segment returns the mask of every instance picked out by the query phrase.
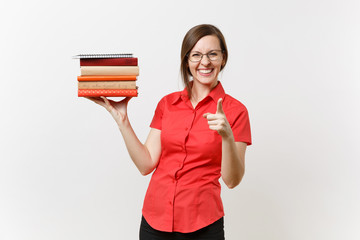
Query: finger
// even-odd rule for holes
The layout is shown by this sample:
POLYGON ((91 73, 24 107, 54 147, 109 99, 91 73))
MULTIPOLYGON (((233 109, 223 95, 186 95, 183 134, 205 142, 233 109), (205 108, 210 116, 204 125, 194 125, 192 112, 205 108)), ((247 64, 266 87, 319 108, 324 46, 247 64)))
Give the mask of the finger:
POLYGON ((217 120, 222 118, 224 117, 220 114, 208 114, 207 113, 206 118, 208 121, 214 120, 217 120))
POLYGON ((113 106, 107 98, 103 96, 99 97, 104 100, 103 101, 105 102, 105 106, 110 112, 113 108, 113 106))
POLYGON ((203 117, 207 119, 208 121, 213 120, 215 120, 221 118, 221 115, 217 114, 216 114, 207 113, 203 114, 203 117))
POLYGON ((104 102, 100 97, 84 97, 87 99, 96 103, 97 104, 102 106, 105 107, 105 103, 104 102))
POLYGON ((212 130, 219 131, 221 128, 219 126, 215 125, 209 125, 209 129, 212 130))
POLYGON ((208 125, 220 125, 221 124, 221 120, 219 119, 214 119, 212 120, 208 120, 208 125))
POLYGON ((110 103, 108 99, 106 97, 102 96, 100 98, 108 105, 110 105, 110 103))
POLYGON ((126 97, 123 101, 127 104, 131 99, 133 97, 126 97))
POLYGON ((206 113, 202 115, 204 116, 202 117, 206 118, 208 118, 206 117, 212 113, 206 113))
POLYGON ((99 97, 83 97, 92 101, 100 101, 98 100, 102 101, 99 97))
POLYGON ((217 109, 216 113, 220 113, 223 114, 224 113, 222 105, 222 98, 220 98, 217 103, 217 109))

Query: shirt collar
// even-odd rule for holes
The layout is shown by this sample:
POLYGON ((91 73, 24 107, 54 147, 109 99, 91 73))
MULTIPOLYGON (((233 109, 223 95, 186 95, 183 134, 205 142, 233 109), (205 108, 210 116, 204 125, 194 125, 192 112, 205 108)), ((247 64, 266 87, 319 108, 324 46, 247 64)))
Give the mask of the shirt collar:
MULTIPOLYGON (((218 81, 218 84, 214 87, 206 98, 210 97, 216 104, 219 98, 220 98, 224 99, 225 95, 225 92, 222 86, 220 81, 218 81)), ((184 90, 180 92, 179 93, 174 99, 174 100, 170 103, 175 104, 180 100, 186 101, 189 100, 188 95, 187 89, 185 87, 184 90)))

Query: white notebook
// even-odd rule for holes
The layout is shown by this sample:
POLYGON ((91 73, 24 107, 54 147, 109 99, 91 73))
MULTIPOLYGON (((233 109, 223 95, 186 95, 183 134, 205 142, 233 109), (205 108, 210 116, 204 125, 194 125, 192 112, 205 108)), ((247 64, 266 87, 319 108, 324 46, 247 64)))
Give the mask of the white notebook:
POLYGON ((80 54, 72 57, 75 59, 92 58, 132 58, 133 56, 133 54, 131 53, 120 53, 116 54, 80 54))

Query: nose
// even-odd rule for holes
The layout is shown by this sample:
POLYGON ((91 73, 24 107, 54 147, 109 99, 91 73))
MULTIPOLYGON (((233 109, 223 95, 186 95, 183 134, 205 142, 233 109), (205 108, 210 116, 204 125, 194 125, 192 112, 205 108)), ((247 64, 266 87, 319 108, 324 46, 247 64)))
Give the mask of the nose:
POLYGON ((200 63, 205 66, 209 65, 211 61, 209 59, 207 55, 203 55, 201 60, 200 63))

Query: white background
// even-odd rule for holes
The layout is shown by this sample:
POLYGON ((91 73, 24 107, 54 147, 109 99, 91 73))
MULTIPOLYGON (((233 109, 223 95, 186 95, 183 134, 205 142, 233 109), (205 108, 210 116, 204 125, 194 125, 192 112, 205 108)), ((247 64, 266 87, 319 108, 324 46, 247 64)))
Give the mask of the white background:
POLYGON ((254 144, 247 149, 246 174, 241 184, 233 190, 223 189, 226 237, 230 240, 244 239, 249 240, 360 239, 360 153, 359 146, 360 127, 360 2, 356 0, 323 0, 187 1, 66 1, 10 1, 0 9, 1 38, 0 53, 0 240, 53 240, 137 239, 143 198, 150 178, 141 176, 129 158, 117 126, 106 110, 83 98, 78 98, 76 76, 80 74, 79 62, 70 57, 82 53, 132 52, 139 58, 140 74, 138 82, 140 95, 129 102, 129 115, 134 128, 140 139, 145 141, 157 102, 166 94, 183 89, 179 73, 181 42, 186 32, 195 25, 207 22, 219 26, 226 38, 230 55, 228 64, 220 78, 227 93, 242 101, 249 110, 254 144))

